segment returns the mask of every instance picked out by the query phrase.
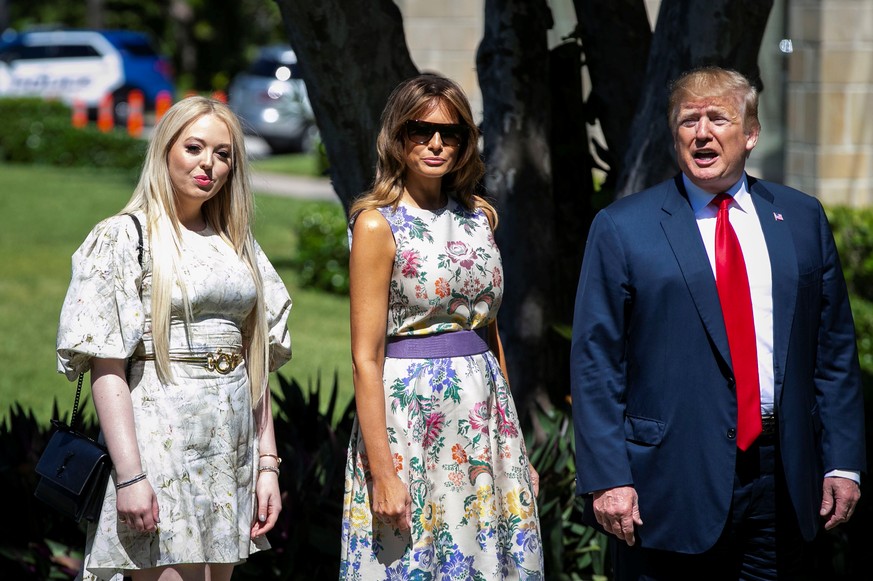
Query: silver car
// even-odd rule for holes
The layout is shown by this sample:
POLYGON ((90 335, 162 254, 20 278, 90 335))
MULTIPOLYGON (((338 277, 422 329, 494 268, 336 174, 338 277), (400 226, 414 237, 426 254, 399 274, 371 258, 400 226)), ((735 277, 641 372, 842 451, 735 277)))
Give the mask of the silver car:
POLYGON ((261 48, 257 57, 246 70, 235 76, 228 90, 228 105, 240 117, 246 132, 263 138, 273 153, 297 152, 314 150, 319 140, 317 127, 303 80, 299 77, 296 55, 290 47, 280 45, 261 48))

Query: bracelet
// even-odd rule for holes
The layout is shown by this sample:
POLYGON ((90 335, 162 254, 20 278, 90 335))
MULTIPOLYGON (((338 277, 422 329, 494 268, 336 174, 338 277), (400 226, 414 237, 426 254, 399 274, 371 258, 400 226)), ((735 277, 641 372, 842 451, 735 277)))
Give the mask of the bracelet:
POLYGON ((266 457, 275 459, 277 463, 277 465, 281 465, 282 461, 282 458, 281 458, 275 454, 265 453, 264 454, 260 454, 259 458, 263 458, 266 457))
POLYGON ((266 471, 273 472, 279 477, 280 471, 278 467, 268 466, 266 466, 262 465, 257 468, 259 474, 266 471))
POLYGON ((121 489, 132 485, 145 479, 147 475, 144 471, 138 475, 126 481, 119 483, 115 484, 116 491, 121 489))

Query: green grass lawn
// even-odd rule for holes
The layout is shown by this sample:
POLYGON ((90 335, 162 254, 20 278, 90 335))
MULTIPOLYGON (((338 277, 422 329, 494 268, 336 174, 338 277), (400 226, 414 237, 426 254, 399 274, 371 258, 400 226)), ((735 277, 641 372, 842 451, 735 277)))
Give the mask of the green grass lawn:
POLYGON ((314 153, 295 153, 291 154, 272 155, 252 161, 252 168, 257 171, 277 173, 288 175, 299 175, 313 177, 318 177, 322 175, 319 160, 318 154, 314 153))
MULTIPOLYGON (((4 218, 4 226, 0 231, 0 354, 0 421, 14 401, 33 411, 39 419, 48 420, 55 397, 62 409, 70 409, 75 387, 56 371, 55 342, 59 312, 69 282, 71 255, 97 221, 117 212, 128 200, 134 186, 129 175, 106 171, 0 164, 0 213, 4 218)), ((348 298, 300 288, 297 282, 293 262, 296 241, 291 226, 297 216, 319 205, 326 205, 340 212, 340 205, 258 195, 255 236, 287 285, 294 304, 289 321, 294 357, 280 372, 306 385, 321 375, 323 384, 330 387, 335 372, 339 374, 342 404, 353 394, 349 347, 348 298)))

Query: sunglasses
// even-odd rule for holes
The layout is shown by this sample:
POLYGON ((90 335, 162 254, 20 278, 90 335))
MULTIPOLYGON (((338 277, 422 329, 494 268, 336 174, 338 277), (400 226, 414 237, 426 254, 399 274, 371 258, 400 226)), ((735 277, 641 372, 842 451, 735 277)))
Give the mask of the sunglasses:
POLYGON ((416 120, 409 120, 406 124, 406 135, 408 139, 414 143, 422 145, 429 144, 435 133, 439 133, 441 141, 444 145, 455 147, 459 146, 464 143, 465 138, 469 133, 468 126, 461 124, 452 124, 432 123, 416 120))

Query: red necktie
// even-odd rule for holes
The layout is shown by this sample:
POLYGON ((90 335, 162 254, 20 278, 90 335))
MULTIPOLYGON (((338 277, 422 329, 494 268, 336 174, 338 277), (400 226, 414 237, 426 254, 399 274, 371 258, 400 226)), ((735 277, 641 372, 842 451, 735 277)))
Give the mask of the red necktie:
POLYGON ((728 210, 732 197, 722 192, 712 202, 718 206, 715 240, 716 282, 725 324, 734 374, 738 404, 737 445, 742 451, 748 449, 762 431, 756 337, 749 283, 742 251, 734 230, 730 223, 728 210))

